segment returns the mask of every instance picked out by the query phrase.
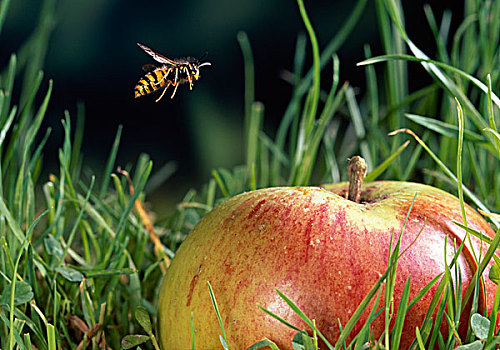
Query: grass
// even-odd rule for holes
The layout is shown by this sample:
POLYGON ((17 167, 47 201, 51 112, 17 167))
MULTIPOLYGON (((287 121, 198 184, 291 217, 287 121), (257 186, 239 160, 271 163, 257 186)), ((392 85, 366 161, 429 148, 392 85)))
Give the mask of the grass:
MULTIPOLYGON (((263 130, 264 104, 255 100, 253 58, 250 41, 244 32, 238 34, 245 66, 245 113, 246 163, 231 169, 214 169, 212 178, 204 185, 188 191, 173 215, 150 226, 140 204, 145 200, 145 188, 152 171, 152 162, 145 154, 132 166, 117 172, 116 156, 123 130, 118 129, 114 143, 109 148, 109 158, 102 174, 89 174, 83 163, 81 149, 84 121, 83 106, 74 119, 67 112, 61 126, 65 137, 59 151, 59 169, 52 169, 48 180, 42 177, 44 146, 51 134, 51 129, 40 130, 52 93, 52 81, 43 80, 42 63, 54 21, 54 0, 44 0, 37 29, 17 54, 13 54, 0 76, 0 349, 58 349, 159 347, 148 314, 156 318, 155 304, 158 282, 179 245, 198 221, 220 201, 247 190, 277 185, 302 185, 335 182, 346 178, 345 159, 359 153, 367 160, 370 180, 381 178, 421 181, 448 190, 481 209, 490 220, 497 233, 479 266, 480 273, 491 259, 499 260, 494 253, 500 242, 498 217, 491 213, 500 209, 500 137, 497 127, 500 101, 495 92, 500 88, 500 59, 498 44, 500 33, 500 1, 464 1, 465 17, 455 33, 450 32, 450 13, 446 12, 440 20, 436 18, 430 6, 424 8, 435 43, 435 54, 422 52, 406 33, 403 5, 398 1, 375 0, 375 6, 384 53, 373 58, 370 46, 365 46, 366 60, 359 63, 366 73, 366 91, 358 97, 351 85, 339 81, 341 63, 336 54, 355 28, 367 6, 367 0, 358 0, 342 27, 321 51, 303 1, 298 0, 298 10, 303 18, 308 37, 298 35, 293 67, 290 74, 294 90, 276 133, 263 130), (415 88, 408 65, 420 65, 430 78, 429 86, 415 88), (313 67, 306 70, 309 42, 311 46, 313 67), (333 67, 330 78, 321 72, 330 63, 333 67), (321 91, 321 80, 330 82, 329 91, 321 91)), ((397 263, 398 247, 396 242, 388 268, 348 323, 340 326, 343 335, 337 340, 323 339, 329 348, 361 349, 368 342, 375 348, 397 348, 405 313, 421 298, 425 290, 412 300, 402 296, 398 314, 392 314, 391 287, 382 296, 380 286, 394 281, 394 267, 397 263), (381 314, 388 320, 395 319, 395 325, 376 340, 370 332, 369 321, 381 314), (345 340, 371 299, 375 301, 367 323, 349 345, 345 340)), ((438 289, 425 320, 415 335, 414 348, 424 348, 425 343, 449 350, 455 346, 456 322, 460 316, 463 295, 477 305, 477 287, 462 291, 451 283, 453 271, 448 269, 441 280, 438 275, 426 288, 437 283, 438 289), (450 335, 444 339, 430 317, 436 308, 438 320, 448 320, 450 335)), ((489 315, 473 314, 467 339, 461 339, 462 343, 492 349, 500 340, 492 325, 499 323, 494 312, 489 315)), ((277 292, 314 331, 312 335, 296 329, 295 347, 315 350, 319 338, 324 338, 320 330, 289 298, 277 292)), ((0 6, 0 34, 10 2, 4 0, 0 6)), ((264 340, 250 348, 277 347, 269 340, 264 340)), ((229 349, 222 322, 220 316, 222 341, 229 349)), ((498 311, 500 296, 498 291, 493 304, 498 311)), ((193 335, 193 348, 202 348, 193 335)), ((492 277, 499 276, 498 268, 493 268, 492 277)), ((215 306, 216 295, 209 291, 215 306)), ((479 235, 464 226, 470 234, 479 235)))

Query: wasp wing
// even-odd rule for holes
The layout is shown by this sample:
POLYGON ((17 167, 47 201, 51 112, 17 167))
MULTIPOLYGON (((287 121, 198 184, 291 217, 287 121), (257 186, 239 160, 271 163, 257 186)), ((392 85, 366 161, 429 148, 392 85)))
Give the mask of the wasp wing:
POLYGON ((137 43, 138 46, 142 49, 148 54, 153 57, 153 59, 157 61, 158 62, 166 64, 175 65, 179 63, 177 62, 172 60, 156 52, 143 44, 137 43))

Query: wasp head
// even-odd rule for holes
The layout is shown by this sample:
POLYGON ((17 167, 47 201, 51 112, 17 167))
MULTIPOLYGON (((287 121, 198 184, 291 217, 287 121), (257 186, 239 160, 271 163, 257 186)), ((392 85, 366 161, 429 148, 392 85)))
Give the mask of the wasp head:
POLYGON ((189 65, 189 72, 192 77, 196 80, 199 80, 200 76, 199 68, 203 66, 210 66, 211 64, 212 63, 208 62, 199 63, 199 61, 197 62, 189 65))

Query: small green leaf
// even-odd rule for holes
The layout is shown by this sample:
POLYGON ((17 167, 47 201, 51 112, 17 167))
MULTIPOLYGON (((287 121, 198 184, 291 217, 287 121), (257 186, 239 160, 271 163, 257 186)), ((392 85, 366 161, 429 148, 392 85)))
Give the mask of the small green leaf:
POLYGON ((306 332, 303 331, 296 333, 292 341, 292 345, 294 350, 316 350, 313 339, 306 333, 306 332))
POLYGON ((49 235, 45 238, 44 243, 46 250, 49 255, 57 257, 58 259, 62 257, 64 251, 60 243, 55 239, 53 235, 49 235))
POLYGON ((124 349, 130 349, 143 343, 144 343, 150 339, 150 337, 145 335, 126 335, 122 340, 121 344, 124 349))
MULTIPOLYGON (((14 305, 19 305, 24 304, 32 300, 34 295, 31 287, 27 282, 17 281, 15 286, 14 301, 14 305)), ((11 289, 11 284, 8 284, 1 294, 0 299, 0 304, 5 305, 10 305, 11 289)))
POLYGON ((278 346, 273 342, 270 340, 266 338, 252 345, 245 350, 256 350, 261 349, 266 347, 270 347, 271 349, 272 350, 279 350, 278 346))
POLYGON ((83 274, 80 272, 74 269, 67 267, 59 267, 55 269, 55 271, 62 275, 64 278, 71 282, 81 282, 83 279, 83 274))
POLYGON ((494 283, 497 285, 499 285, 500 279, 500 268, 499 264, 494 264, 491 268, 489 272, 489 279, 494 283))
POLYGON ((135 311, 135 317, 137 321, 141 326, 148 334, 152 334, 152 328, 150 319, 149 314, 145 308, 141 306, 138 306, 135 311))
POLYGON ((479 350, 483 349, 483 343, 479 340, 469 344, 458 346, 460 347, 455 348, 455 350, 479 350))
POLYGON ((472 315, 471 320, 471 327, 473 331, 477 338, 482 339, 486 339, 488 336, 488 334, 490 326, 490 321, 488 318, 484 317, 481 315, 476 313, 472 315))

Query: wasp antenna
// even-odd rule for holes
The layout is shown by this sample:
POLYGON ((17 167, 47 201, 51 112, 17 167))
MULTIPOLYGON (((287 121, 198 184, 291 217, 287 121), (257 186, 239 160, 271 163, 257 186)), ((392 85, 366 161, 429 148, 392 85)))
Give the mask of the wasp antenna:
POLYGON ((204 59, 208 56, 208 52, 206 50, 202 55, 198 60, 198 61, 202 61, 204 59))
POLYGON ((203 62, 205 63, 200 63, 202 64, 198 65, 198 67, 207 66, 211 66, 211 63, 209 62, 203 62))

